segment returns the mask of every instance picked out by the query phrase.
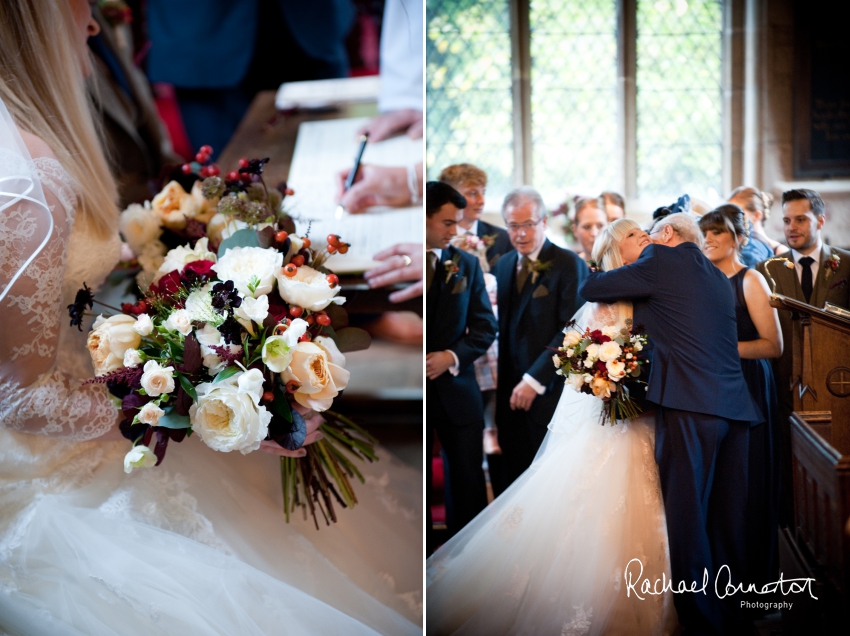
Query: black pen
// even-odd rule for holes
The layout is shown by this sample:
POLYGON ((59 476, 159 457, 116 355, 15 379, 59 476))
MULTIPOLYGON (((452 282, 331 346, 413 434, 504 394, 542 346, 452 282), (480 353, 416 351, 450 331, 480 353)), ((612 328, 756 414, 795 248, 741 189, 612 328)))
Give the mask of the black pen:
MULTIPOLYGON (((360 139, 360 143, 354 164, 345 182, 343 193, 347 192, 352 186, 360 166, 361 161, 368 139, 368 133, 364 133, 360 139)), ((340 203, 336 210, 336 219, 339 219, 343 216, 344 208, 340 203)))

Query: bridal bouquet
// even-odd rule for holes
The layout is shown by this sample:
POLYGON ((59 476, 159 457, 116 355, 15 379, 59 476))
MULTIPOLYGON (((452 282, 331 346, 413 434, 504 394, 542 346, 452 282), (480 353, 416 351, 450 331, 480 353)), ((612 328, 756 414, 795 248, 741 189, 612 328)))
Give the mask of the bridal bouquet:
POLYGON ((646 334, 633 333, 630 319, 624 328, 604 327, 600 329, 579 331, 572 322, 566 327, 563 344, 553 356, 557 374, 565 377, 565 383, 576 391, 595 395, 604 401, 601 423, 608 421, 613 425, 622 420, 635 419, 642 411, 630 393, 628 384, 638 382, 642 371, 641 367, 647 363, 646 356, 643 350, 647 342, 646 334))
MULTIPOLYGON (((367 332, 349 327, 337 276, 322 267, 330 253, 347 251, 348 245, 335 235, 328 236, 326 246, 318 250, 307 235, 296 235, 293 221, 281 208, 284 192, 266 188, 261 176, 265 160, 244 161, 239 171, 223 179, 206 169, 200 173, 207 178, 197 187, 205 202, 201 204, 172 181, 151 205, 130 210, 134 223, 144 218, 140 209, 153 215, 146 241, 131 246, 152 254, 166 230, 177 236, 185 232, 188 242, 163 252, 156 270, 147 272, 142 298, 111 317, 98 317, 87 339, 97 377, 88 382, 104 383, 120 401, 124 417, 119 429, 134 445, 124 460, 126 472, 162 463, 169 441, 180 442, 193 432, 214 451, 247 453, 257 450, 265 439, 292 451, 302 447, 313 419, 320 416, 323 439, 305 446, 305 458, 281 458, 281 472, 286 518, 298 506, 312 514, 318 528, 317 511, 336 522, 333 501, 347 508, 357 503, 349 477, 363 478, 352 460, 375 460, 372 438, 345 416, 330 410, 334 399, 349 383, 344 353, 370 346, 367 332)), ((79 324, 85 306, 93 307, 93 296, 86 287, 69 308, 73 324, 79 324)))

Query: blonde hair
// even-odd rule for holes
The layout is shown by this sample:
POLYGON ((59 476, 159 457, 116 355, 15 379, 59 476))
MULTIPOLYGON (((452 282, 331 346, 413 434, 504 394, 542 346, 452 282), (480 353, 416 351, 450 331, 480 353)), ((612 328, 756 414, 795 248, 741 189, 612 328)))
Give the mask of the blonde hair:
POLYGON ((734 199, 742 199, 746 200, 746 204, 742 207, 747 211, 751 213, 761 212, 763 222, 768 219, 770 211, 774 198, 768 193, 764 192, 752 187, 742 186, 735 189, 726 200, 730 202, 734 199))
POLYGON ((64 0, 16 0, 12 2, 0 1, 0 95, 15 122, 19 127, 44 141, 77 184, 80 192, 78 218, 82 217, 96 233, 104 237, 117 230, 117 192, 92 115, 93 108, 86 92, 79 51, 72 38, 77 30, 68 2, 64 0))
POLYGON ((443 169, 439 176, 439 180, 457 188, 468 186, 473 186, 486 187, 487 183, 487 176, 485 172, 479 168, 471 164, 465 163, 451 165, 443 169))
POLYGON ((592 252, 592 258, 603 271, 609 271, 624 265, 618 244, 633 230, 641 230, 640 226, 633 220, 624 218, 616 220, 603 229, 596 239, 592 252))

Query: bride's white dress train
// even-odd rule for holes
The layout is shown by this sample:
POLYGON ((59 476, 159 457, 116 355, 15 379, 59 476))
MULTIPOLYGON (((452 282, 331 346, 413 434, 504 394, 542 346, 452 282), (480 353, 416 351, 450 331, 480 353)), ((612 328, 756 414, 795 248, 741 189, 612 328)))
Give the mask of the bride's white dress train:
MULTIPOLYGON (((426 564, 427 632, 436 635, 530 635, 667 634, 675 628, 676 620, 671 595, 636 597, 633 592, 627 596, 624 572, 630 560, 641 559, 644 576, 652 581, 670 573, 664 511, 654 452, 654 418, 651 414, 617 426, 599 425, 602 402, 591 395, 578 393, 566 387, 541 448, 529 469, 464 529, 433 554, 426 564)), ((578 324, 598 326, 624 323, 631 307, 622 304, 611 306, 587 306, 578 324)))
MULTIPOLYGON (((0 634, 357 634, 421 634, 422 518, 421 474, 381 452, 381 462, 365 467, 366 485, 357 485, 361 504, 340 514, 338 524, 315 531, 312 520, 284 523, 277 457, 258 452, 246 456, 213 452, 195 437, 170 446, 163 466, 124 474, 122 460, 130 443, 95 440, 118 420, 104 386, 79 386, 92 372, 83 332, 69 326, 66 308, 84 282, 94 288, 118 261, 118 237, 100 241, 81 224, 74 224, 74 190, 68 174, 54 158, 38 157, 28 165, 41 182, 56 226, 49 242, 0 304, 3 348, 0 367, 0 634)), ((18 261, 38 232, 28 212, 13 206, 0 216, 0 269, 18 261)))

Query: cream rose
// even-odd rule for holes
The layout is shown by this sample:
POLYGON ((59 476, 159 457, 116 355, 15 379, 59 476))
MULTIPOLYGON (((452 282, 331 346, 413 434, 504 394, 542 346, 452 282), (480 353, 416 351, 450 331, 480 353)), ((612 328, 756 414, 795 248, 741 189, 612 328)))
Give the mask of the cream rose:
POLYGON ((126 455, 124 459, 124 469, 125 473, 131 473, 134 468, 145 468, 153 466, 157 463, 157 458, 151 449, 143 445, 139 445, 133 447, 126 455))
POLYGON ((124 354, 123 362, 123 366, 128 368, 137 366, 142 363, 142 358, 139 350, 130 348, 126 350, 124 354))
POLYGON ((136 322, 133 327, 134 331, 141 336, 146 336, 153 332, 154 326, 149 314, 141 314, 136 318, 136 322))
POLYGON ((212 324, 208 323, 202 329, 196 330, 195 334, 201 346, 202 358, 202 362, 205 367, 209 369, 211 373, 216 373, 224 369, 227 365, 211 347, 214 346, 223 346, 232 352, 236 350, 239 345, 227 345, 220 333, 212 324))
POLYGON ((615 361, 607 361, 606 366, 610 379, 616 382, 623 378, 625 375, 625 363, 614 360, 615 361))
POLYGON ((619 344, 612 340, 599 345, 598 354, 599 359, 604 362, 608 362, 617 359, 622 353, 622 349, 619 344))
POLYGON ((566 332, 563 342, 563 346, 566 348, 572 348, 581 341, 582 337, 577 331, 571 329, 566 332))
POLYGON ((593 343, 588 345, 585 351, 587 355, 587 360, 594 361, 598 359, 600 346, 597 344, 593 343))
POLYGON ((269 302, 267 295, 262 295, 257 298, 248 296, 244 298, 240 306, 233 311, 239 323, 246 327, 251 334, 254 335, 252 321, 261 326, 268 315, 269 302))
POLYGON ((281 377, 284 382, 295 381, 299 386, 294 395, 296 401, 303 406, 320 412, 328 409, 339 392, 347 386, 350 374, 343 367, 345 359, 331 339, 319 337, 316 342, 299 342, 292 352, 292 360, 289 367, 282 372, 281 377))
POLYGON ((185 309, 179 309, 173 311, 166 320, 164 326, 171 331, 175 331, 180 333, 185 336, 191 332, 193 327, 192 322, 192 318, 189 312, 185 309))
POLYGON ((282 266, 283 255, 275 250, 256 247, 236 247, 227 250, 212 268, 223 281, 231 280, 243 298, 256 297, 270 293, 273 288, 275 276, 282 266), (253 292, 249 289, 249 285, 255 288, 253 292))
POLYGON ((205 382, 197 387, 199 401, 190 407, 190 420, 194 432, 212 449, 223 452, 237 451, 246 454, 259 448, 261 441, 268 435, 268 426, 272 416, 268 410, 259 404, 262 393, 262 374, 259 370, 251 369, 214 384, 205 382))
POLYGON ((171 393, 175 387, 173 374, 174 368, 170 366, 168 367, 162 367, 157 361, 150 360, 144 364, 144 372, 141 378, 141 385, 148 395, 154 397, 167 393, 171 393))
POLYGON ((594 377, 590 383, 591 388, 594 395, 602 399, 606 399, 611 397, 612 391, 616 391, 616 385, 612 382, 610 382, 604 378, 594 377))
POLYGON ((149 402, 142 407, 136 417, 139 422, 155 426, 158 424, 160 418, 165 414, 156 402, 149 402))
POLYGON ((87 346, 92 358, 95 375, 100 376, 124 366, 124 355, 128 349, 137 349, 141 342, 141 337, 133 328, 137 320, 131 316, 120 314, 104 319, 101 314, 95 321, 87 339, 87 346))
POLYGON ((120 214, 119 220, 119 230, 126 242, 137 256, 141 254, 145 246, 150 243, 158 240, 162 232, 159 219, 148 205, 132 204, 120 214))
POLYGON ((199 207, 195 199, 176 181, 171 181, 165 187, 151 202, 151 206, 154 213, 163 225, 172 229, 185 229, 187 219, 195 217, 199 207))
POLYGON ((289 277, 280 272, 277 277, 280 296, 289 304, 313 311, 318 311, 326 308, 330 303, 343 304, 346 300, 342 297, 336 297, 340 290, 340 286, 331 287, 324 274, 308 266, 300 266, 294 277, 289 277))
POLYGON ((210 219, 217 213, 217 206, 220 198, 210 199, 206 199, 203 195, 201 186, 202 180, 196 180, 190 193, 197 206, 197 210, 194 217, 198 221, 204 223, 209 223, 210 219))
POLYGON ((620 329, 614 326, 606 326, 601 329, 602 334, 612 339, 613 340, 621 336, 620 329))
POLYGON ((190 248, 187 246, 179 246, 169 251, 157 271, 159 277, 175 270, 182 272, 186 264, 199 260, 216 261, 216 255, 208 249, 208 240, 205 236, 197 241, 194 248, 190 248))
POLYGON ((571 373, 568 376, 566 381, 568 385, 572 387, 575 391, 580 392, 585 383, 584 378, 582 374, 571 373))

